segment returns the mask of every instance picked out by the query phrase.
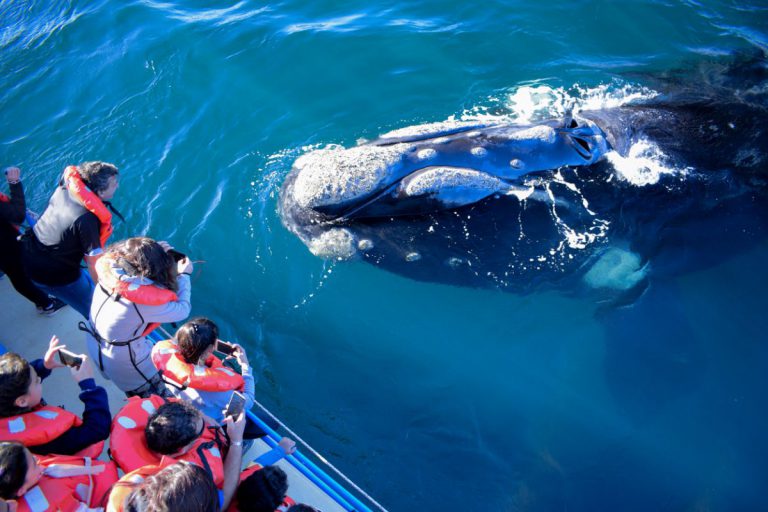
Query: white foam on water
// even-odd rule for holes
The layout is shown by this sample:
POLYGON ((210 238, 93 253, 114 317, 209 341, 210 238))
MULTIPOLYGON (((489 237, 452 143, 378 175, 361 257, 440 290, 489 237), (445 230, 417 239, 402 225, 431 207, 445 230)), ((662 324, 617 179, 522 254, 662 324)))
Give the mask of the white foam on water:
POLYGON ((655 143, 647 140, 640 140, 631 146, 626 157, 622 157, 619 153, 612 151, 606 154, 606 158, 612 165, 618 178, 637 186, 644 186, 656 184, 662 177, 679 175, 684 176, 692 169, 688 167, 681 168, 673 166, 670 160, 655 143))
POLYGON ((506 101, 506 106, 510 111, 509 116, 519 123, 532 123, 544 119, 563 116, 569 112, 578 112, 584 110, 594 110, 618 107, 630 103, 649 99, 655 97, 658 93, 649 88, 625 83, 617 80, 610 83, 591 87, 584 87, 577 84, 570 88, 554 87, 545 85, 527 86, 522 86, 511 91, 506 101))

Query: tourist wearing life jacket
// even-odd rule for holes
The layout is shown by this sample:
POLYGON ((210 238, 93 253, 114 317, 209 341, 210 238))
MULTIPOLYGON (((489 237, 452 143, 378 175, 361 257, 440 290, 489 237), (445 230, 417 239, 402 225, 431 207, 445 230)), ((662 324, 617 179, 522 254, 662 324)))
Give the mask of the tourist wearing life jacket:
POLYGON ((233 501, 226 511, 231 512, 269 512, 278 511, 283 512, 296 503, 287 495, 288 487, 287 475, 280 467, 271 465, 263 466, 256 464, 241 472, 240 482, 233 501))
POLYGON ((224 482, 225 455, 230 448, 233 434, 229 433, 230 443, 219 426, 214 424, 190 404, 174 399, 167 401, 161 397, 154 395, 148 398, 133 397, 128 400, 128 404, 116 415, 113 422, 110 440, 110 450, 113 458, 122 471, 127 473, 146 465, 156 465, 178 460, 184 460, 197 464, 210 472, 217 486, 221 488, 224 482))
POLYGON ((105 506, 111 487, 117 480, 117 470, 114 463, 98 461, 87 457, 57 456, 38 458, 20 443, 14 442, 0 442, 0 498, 7 500, 16 500, 18 512, 46 512, 50 511, 79 512, 105 506))
POLYGON ((87 162, 77 166, 67 167, 44 212, 32 229, 27 231, 23 238, 23 260, 28 275, 41 290, 60 299, 70 305, 84 317, 88 317, 95 279, 95 264, 112 230, 111 214, 106 203, 112 198, 118 186, 118 168, 111 164, 100 162, 87 162), (79 266, 84 257, 93 282, 79 266))
POLYGON ((242 393, 246 399, 245 409, 249 410, 253 407, 255 386, 252 371, 243 348, 235 344, 236 350, 232 356, 238 363, 242 373, 237 373, 231 368, 224 365, 214 352, 218 347, 218 326, 208 318, 196 318, 187 322, 179 328, 173 340, 167 340, 157 343, 152 350, 152 359, 155 365, 163 374, 163 378, 176 384, 168 387, 173 395, 191 403, 209 417, 220 423, 224 420, 224 412, 234 390, 242 393))
POLYGON ((151 360, 152 343, 145 336, 160 323, 180 321, 189 315, 191 308, 191 286, 190 275, 193 269, 191 261, 185 257, 176 262, 168 252, 172 247, 145 237, 136 237, 119 242, 110 247, 97 264, 98 284, 94 292, 88 326, 81 326, 87 333, 87 346, 92 359, 96 361, 102 374, 129 396, 149 396, 153 394, 168 395, 160 375, 151 360))
POLYGON ((52 315, 64 306, 63 302, 50 297, 33 284, 23 267, 20 244, 17 239, 19 232, 18 225, 25 220, 26 205, 23 188, 20 178, 20 170, 15 167, 10 167, 4 170, 10 190, 10 197, 0 193, 0 248, 0 270, 7 275, 16 291, 35 304, 39 313, 47 315, 52 315))
POLYGON ((106 509, 107 512, 145 512, 161 510, 174 511, 216 512, 220 510, 220 494, 211 477, 204 469, 194 464, 182 462, 177 462, 166 466, 145 466, 127 474, 116 483, 111 491, 106 509))
POLYGON ((83 361, 79 368, 70 368, 71 375, 80 387, 79 399, 84 403, 83 419, 61 408, 46 404, 42 398, 42 381, 50 375, 52 369, 63 366, 57 359, 56 353, 65 346, 59 344, 58 338, 54 336, 43 359, 28 362, 16 353, 7 353, 0 356, 0 441, 19 441, 37 454, 85 455, 97 458, 103 448, 103 441, 109 437, 111 418, 106 390, 94 383, 92 365, 86 356, 82 355, 83 361))

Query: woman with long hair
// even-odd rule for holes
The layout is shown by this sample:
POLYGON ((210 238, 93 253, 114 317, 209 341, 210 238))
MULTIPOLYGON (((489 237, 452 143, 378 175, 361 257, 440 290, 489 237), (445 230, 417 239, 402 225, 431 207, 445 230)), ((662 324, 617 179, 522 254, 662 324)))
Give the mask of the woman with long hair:
POLYGON ((89 325, 81 324, 81 329, 87 332, 88 351, 102 373, 129 396, 167 395, 167 390, 151 359, 152 342, 145 338, 158 324, 183 320, 189 315, 191 308, 191 287, 190 276, 193 269, 193 263, 185 256, 176 261, 171 246, 145 237, 135 237, 113 244, 96 264, 98 279, 91 306, 89 325))

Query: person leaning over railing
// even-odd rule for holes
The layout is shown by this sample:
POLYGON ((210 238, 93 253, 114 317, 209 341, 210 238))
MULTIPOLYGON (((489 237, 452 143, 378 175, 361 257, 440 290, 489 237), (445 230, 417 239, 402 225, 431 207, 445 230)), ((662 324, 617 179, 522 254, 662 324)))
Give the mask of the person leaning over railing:
POLYGON ((224 421, 224 412, 235 390, 242 393, 245 398, 244 410, 249 410, 253 407, 255 387, 253 375, 244 348, 235 344, 235 351, 231 358, 236 359, 240 370, 240 374, 225 365, 213 353, 219 348, 218 327, 213 321, 203 317, 192 319, 180 327, 172 340, 159 341, 152 349, 152 361, 163 374, 163 378, 174 383, 168 387, 173 395, 189 402, 208 416, 218 422, 224 421))
POLYGON ((6 177, 10 190, 10 197, 0 193, 0 248, 0 270, 8 275, 13 286, 19 293, 35 304, 39 313, 47 315, 52 315, 67 304, 59 300, 52 298, 35 286, 27 275, 22 262, 21 247, 17 239, 19 232, 18 225, 24 222, 26 210, 25 198, 20 176, 20 168, 10 167, 5 170, 6 177))
POLYGON ((41 290, 62 300, 87 319, 93 292, 93 282, 79 266, 85 258, 92 279, 95 281, 95 265, 112 231, 112 215, 108 208, 108 202, 114 195, 119 185, 118 170, 114 165, 102 162, 87 162, 76 166, 70 166, 66 168, 45 210, 32 229, 26 231, 22 238, 23 256, 26 273, 41 290))
POLYGON ((98 283, 94 291, 88 326, 81 323, 80 329, 85 331, 88 350, 103 375, 129 396, 169 395, 150 357, 153 343, 145 337, 161 323, 180 321, 189 315, 191 308, 191 286, 190 275, 193 269, 193 263, 186 257, 177 262, 168 253, 172 248, 167 244, 144 237, 136 237, 119 242, 110 247, 96 264, 98 283))
POLYGON ((52 369, 64 366, 56 360, 56 352, 63 348, 55 335, 51 340, 43 359, 39 359, 28 362, 16 353, 7 353, 0 356, 0 441, 20 441, 36 454, 80 455, 98 457, 110 432, 111 415, 106 391, 94 382, 92 365, 86 356, 80 356, 83 360, 79 368, 69 368, 80 389, 79 399, 84 403, 83 419, 79 418, 74 414, 59 407, 47 405, 42 398, 42 381, 50 375, 52 369))

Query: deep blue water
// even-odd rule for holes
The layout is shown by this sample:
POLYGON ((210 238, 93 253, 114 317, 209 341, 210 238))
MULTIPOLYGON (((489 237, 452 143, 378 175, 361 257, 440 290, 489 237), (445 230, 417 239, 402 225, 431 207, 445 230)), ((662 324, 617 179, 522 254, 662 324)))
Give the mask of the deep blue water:
MULTIPOLYGON (((198 265, 193 288, 194 313, 217 320, 225 336, 247 345, 258 374, 257 397, 390 510, 766 510, 768 474, 768 359, 766 302, 768 241, 758 238, 737 247, 723 242, 712 255, 690 254, 629 307, 608 310, 588 296, 538 292, 525 295, 416 282, 360 262, 336 263, 320 261, 280 224, 276 195, 296 156, 331 143, 344 144, 417 123, 509 112, 519 86, 564 91, 576 84, 593 92, 609 85, 608 99, 624 95, 614 81, 640 88, 645 75, 742 51, 768 49, 768 7, 761 1, 501 2, 278 2, 144 1, 0 2, 0 164, 21 166, 30 205, 41 211, 63 166, 95 158, 117 163, 123 176, 115 203, 128 221, 116 224, 116 239, 140 233, 169 241, 205 264, 198 265)), ((715 223, 701 235, 719 239, 722 227, 715 223)))

